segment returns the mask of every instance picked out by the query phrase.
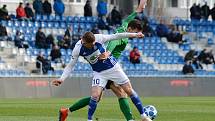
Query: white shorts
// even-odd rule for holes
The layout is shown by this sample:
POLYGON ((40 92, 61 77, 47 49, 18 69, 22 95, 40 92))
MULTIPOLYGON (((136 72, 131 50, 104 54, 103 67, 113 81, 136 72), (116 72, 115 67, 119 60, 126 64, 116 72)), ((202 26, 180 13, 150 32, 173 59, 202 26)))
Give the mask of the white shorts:
POLYGON ((93 75, 92 86, 99 86, 105 88, 106 84, 107 84, 108 80, 110 80, 114 82, 119 85, 125 84, 125 83, 129 82, 129 80, 127 76, 123 71, 121 67, 117 62, 114 67, 110 69, 100 72, 93 72, 93 75))

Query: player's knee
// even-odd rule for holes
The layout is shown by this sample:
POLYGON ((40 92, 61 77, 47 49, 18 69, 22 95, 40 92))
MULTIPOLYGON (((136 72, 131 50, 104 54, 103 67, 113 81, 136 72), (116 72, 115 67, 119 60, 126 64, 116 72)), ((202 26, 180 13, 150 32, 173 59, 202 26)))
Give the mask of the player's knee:
POLYGON ((94 96, 92 94, 91 99, 92 99, 98 102, 100 101, 100 97, 94 96))
POLYGON ((131 96, 133 92, 133 89, 129 87, 124 90, 128 96, 131 96))
POLYGON ((118 98, 126 98, 127 96, 126 92, 125 91, 121 89, 122 90, 120 90, 116 92, 115 93, 118 98))
POLYGON ((98 102, 100 99, 100 94, 95 92, 96 93, 92 93, 91 98, 92 98, 98 102))
POLYGON ((125 91, 128 96, 131 96, 133 92, 133 89, 131 85, 129 84, 131 83, 127 83, 127 84, 122 85, 123 90, 125 91))

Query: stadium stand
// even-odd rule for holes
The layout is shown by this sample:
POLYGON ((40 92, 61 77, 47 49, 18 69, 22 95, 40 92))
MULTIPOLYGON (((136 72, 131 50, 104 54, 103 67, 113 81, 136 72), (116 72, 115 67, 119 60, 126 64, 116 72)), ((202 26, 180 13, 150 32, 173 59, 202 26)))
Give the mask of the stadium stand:
MULTIPOLYGON (((192 48, 197 48, 198 52, 205 47, 212 46, 214 45, 215 22, 207 21, 194 21, 184 20, 176 18, 173 22, 174 26, 175 24, 179 30, 186 32, 183 39, 187 41, 180 45, 167 42, 166 38, 152 37, 147 37, 143 39, 137 39, 129 40, 129 46, 122 56, 119 61, 121 62, 124 69, 129 76, 162 75, 170 75, 172 76, 183 75, 181 71, 184 63, 184 54, 192 48), (128 58, 130 49, 136 45, 141 52, 141 64, 134 65, 130 63, 128 58), (204 38, 205 40, 203 46, 200 39, 204 38)), ((37 15, 35 17, 35 21, 19 21, 15 19, 8 21, 1 21, 2 25, 6 26, 9 34, 13 39, 17 30, 19 30, 23 33, 25 33, 25 39, 29 44, 30 48, 23 50, 19 50, 12 45, 11 42, 1 42, 1 48, 6 48, 5 43, 9 44, 11 45, 10 50, 11 55, 15 56, 15 58, 22 57, 22 68, 27 68, 28 71, 19 70, 14 69, 7 69, 1 70, 0 74, 4 76, 8 74, 15 75, 29 75, 34 67, 36 61, 36 57, 38 53, 42 51, 47 58, 49 56, 51 49, 35 49, 35 35, 39 27, 42 27, 46 35, 50 34, 52 33, 55 37, 64 35, 65 29, 68 25, 73 27, 73 35, 81 36, 85 31, 90 31, 93 26, 97 24, 97 17, 90 17, 68 16, 55 16, 37 15), (33 63, 31 67, 26 66, 30 63, 33 63), (79 30, 80 28, 81 32, 79 30)), ((91 69, 88 65, 83 62, 79 62, 74 69, 74 75, 86 74, 83 76, 87 76, 91 75, 91 69)), ((196 75, 214 75, 215 73, 214 71, 215 67, 214 65, 204 65, 203 70, 196 70, 196 75)), ((52 62, 52 66, 56 69, 54 72, 48 70, 48 75, 61 75, 62 71, 62 64, 52 62)), ((70 57, 72 50, 61 49, 62 56, 62 60, 64 60, 64 63, 69 63, 70 57)), ((150 25, 154 31, 156 27, 159 22, 153 18, 149 18, 150 25)), ((107 31, 105 30, 101 33, 113 33, 113 30, 107 31)), ((8 64, 1 60, 1 67, 2 67, 8 64)))

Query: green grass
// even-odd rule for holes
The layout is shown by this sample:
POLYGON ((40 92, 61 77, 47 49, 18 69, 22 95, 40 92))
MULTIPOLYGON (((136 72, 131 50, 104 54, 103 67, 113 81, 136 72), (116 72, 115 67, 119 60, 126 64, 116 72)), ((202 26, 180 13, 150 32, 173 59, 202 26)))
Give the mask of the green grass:
MULTIPOLYGON (((154 105, 157 109, 159 114, 155 121, 215 121, 215 97, 155 97, 153 98, 144 98, 144 104, 150 104, 154 105)), ((71 105, 70 104, 74 103, 77 99, 0 99, 0 121, 57 121, 58 115, 58 110, 62 105, 67 107, 71 105)), ((95 116, 100 121, 125 121, 123 116, 119 109, 119 106, 116 98, 105 98, 105 96, 98 106, 95 116)), ((80 110, 69 115, 68 121, 87 121, 87 108, 85 108, 80 110)), ((140 121, 140 119, 137 111, 134 107, 130 101, 134 115, 138 121, 140 121)))

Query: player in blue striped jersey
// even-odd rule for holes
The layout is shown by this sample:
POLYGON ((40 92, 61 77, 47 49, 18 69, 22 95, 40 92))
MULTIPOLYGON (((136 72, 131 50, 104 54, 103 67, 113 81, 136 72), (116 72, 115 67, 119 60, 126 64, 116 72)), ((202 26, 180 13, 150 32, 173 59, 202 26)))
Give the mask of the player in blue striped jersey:
POLYGON ((73 49, 71 60, 64 70, 64 71, 60 79, 54 80, 52 83, 57 86, 59 86, 70 74, 74 66, 77 61, 79 56, 83 56, 89 63, 91 66, 93 70, 93 76, 91 92, 91 98, 89 103, 88 116, 88 121, 92 121, 92 118, 95 111, 102 92, 106 85, 108 80, 111 80, 122 87, 123 89, 131 99, 134 104, 138 110, 141 116, 143 121, 151 121, 144 114, 142 104, 138 95, 133 89, 131 85, 130 81, 120 66, 117 62, 115 58, 111 55, 106 59, 105 60, 101 60, 99 59, 99 55, 100 55, 106 51, 104 47, 104 43, 113 40, 119 40, 123 38, 125 38, 143 37, 143 33, 121 33, 110 35, 106 35, 96 34, 94 35, 90 32, 86 32, 83 36, 81 40, 76 44, 74 50, 73 49))

